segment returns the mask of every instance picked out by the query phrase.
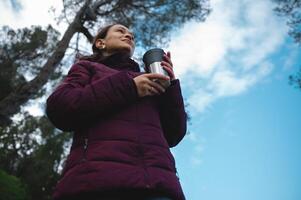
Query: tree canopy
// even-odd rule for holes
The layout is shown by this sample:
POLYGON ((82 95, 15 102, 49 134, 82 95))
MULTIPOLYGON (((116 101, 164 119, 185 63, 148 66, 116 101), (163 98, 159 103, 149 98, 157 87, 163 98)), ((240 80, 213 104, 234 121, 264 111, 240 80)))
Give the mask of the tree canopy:
MULTIPOLYGON (((90 31, 95 31, 106 24, 115 23, 121 23, 131 28, 136 33, 136 37, 138 42, 137 46, 149 47, 156 44, 164 45, 169 40, 170 32, 178 28, 184 23, 193 19, 201 21, 204 20, 210 11, 208 0, 156 0, 144 1, 138 0, 134 1, 114 0, 110 1, 104 0, 87 0, 83 1, 79 0, 63 0, 64 4, 64 9, 62 15, 58 18, 60 22, 64 21, 70 23, 59 42, 52 43, 55 41, 49 42, 56 45, 48 55, 40 65, 34 67, 37 71, 36 75, 29 81, 23 83, 17 90, 13 90, 3 97, 0 102, 0 126, 8 125, 10 122, 9 118, 20 111, 20 106, 27 102, 29 99, 34 98, 35 94, 42 89, 61 62, 68 48, 72 46, 71 42, 73 37, 78 36, 84 36, 87 40, 91 42, 94 34, 90 31)), ((32 55, 23 52, 23 59, 29 59, 32 55)), ((80 51, 79 45, 76 45, 76 52, 80 51)), ((41 41, 46 38, 45 35, 40 38, 41 41)), ((3 57, 6 52, 1 52, 1 57, 3 57)), ((79 39, 74 42, 79 43, 79 39)), ((40 44, 38 41, 36 45, 40 44)), ((26 49, 19 49, 21 51, 26 49)))
MULTIPOLYGON (((285 17, 287 20, 287 24, 289 27, 289 34, 294 40, 297 44, 301 45, 301 0, 274 0, 277 4, 276 8, 274 10, 281 16, 285 17)), ((299 71, 294 75, 289 76, 289 80, 290 84, 295 86, 297 88, 301 89, 301 65, 299 71)))
POLYGON ((294 39, 297 43, 301 44, 301 0, 274 0, 277 4, 275 10, 278 14, 287 18, 287 23, 289 27, 290 28, 289 33, 294 39))
POLYGON ((51 199, 52 190, 59 178, 62 164, 67 154, 66 148, 70 145, 71 134, 59 131, 49 122, 46 116, 34 117, 20 108, 25 105, 31 100, 45 96, 47 90, 51 90, 63 76, 62 70, 70 67, 76 53, 89 53, 86 49, 93 40, 93 36, 99 28, 112 23, 121 23, 127 26, 135 33, 135 37, 138 42, 137 46, 144 48, 166 45, 170 39, 170 34, 190 20, 204 21, 210 12, 209 0, 151 0, 147 1, 137 0, 63 0, 64 8, 61 14, 57 19, 59 23, 67 23, 68 25, 65 31, 61 33, 50 26, 45 27, 35 26, 14 30, 5 25, 0 31, 0 165, 0 169, 4 170, 8 177, 17 177, 17 179, 11 178, 16 182, 21 182, 18 196, 24 196, 24 189, 28 198, 42 200, 51 199))

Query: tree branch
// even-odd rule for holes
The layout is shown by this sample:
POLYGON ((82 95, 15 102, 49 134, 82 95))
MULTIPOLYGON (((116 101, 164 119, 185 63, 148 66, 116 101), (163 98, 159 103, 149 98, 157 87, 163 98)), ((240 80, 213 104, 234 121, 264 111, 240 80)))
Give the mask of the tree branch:
POLYGON ((36 92, 42 88, 47 82, 50 76, 54 71, 63 58, 66 50, 68 48, 70 41, 73 36, 78 30, 82 25, 82 20, 81 19, 85 16, 85 12, 92 0, 86 0, 85 4, 84 4, 75 17, 73 21, 69 26, 64 34, 62 39, 58 43, 56 49, 46 62, 39 73, 34 79, 18 88, 18 89, 12 92, 6 97, 0 101, 0 126, 7 126, 12 122, 9 118, 20 110, 20 107, 36 94, 36 92))
POLYGON ((85 35, 87 39, 91 44, 93 41, 94 37, 93 36, 86 27, 82 26, 81 27, 78 31, 84 35, 85 35))

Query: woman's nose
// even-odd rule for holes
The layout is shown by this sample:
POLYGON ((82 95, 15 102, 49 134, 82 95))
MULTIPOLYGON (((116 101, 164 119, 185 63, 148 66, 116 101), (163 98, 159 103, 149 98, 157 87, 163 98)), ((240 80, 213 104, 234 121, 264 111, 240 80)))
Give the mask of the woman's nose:
POLYGON ((132 34, 128 33, 127 32, 125 36, 127 39, 134 40, 134 36, 133 38, 132 34))

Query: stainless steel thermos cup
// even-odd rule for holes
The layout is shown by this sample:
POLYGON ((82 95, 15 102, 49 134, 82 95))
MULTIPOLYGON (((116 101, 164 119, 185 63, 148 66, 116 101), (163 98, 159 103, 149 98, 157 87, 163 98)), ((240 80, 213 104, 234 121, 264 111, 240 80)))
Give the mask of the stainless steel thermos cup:
MULTIPOLYGON (((165 69, 161 66, 161 62, 163 59, 164 52, 163 49, 158 48, 154 48, 147 51, 143 56, 143 61, 145 65, 146 72, 151 73, 155 73, 162 74, 168 76, 168 74, 165 69)), ((157 82, 166 88, 170 85, 170 81, 168 80, 160 80, 156 79, 155 82, 157 82)))

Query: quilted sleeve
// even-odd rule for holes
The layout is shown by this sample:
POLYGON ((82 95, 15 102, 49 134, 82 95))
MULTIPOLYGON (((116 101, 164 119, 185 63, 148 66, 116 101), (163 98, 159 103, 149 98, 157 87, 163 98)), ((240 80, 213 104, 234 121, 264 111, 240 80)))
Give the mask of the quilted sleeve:
POLYGON ((92 122, 96 119, 112 113, 124 106, 128 105, 137 100, 138 96, 137 89, 132 77, 125 71, 120 71, 90 83, 91 74, 87 67, 81 63, 77 63, 72 66, 65 79, 47 99, 46 112, 48 117, 53 124, 58 128, 65 131, 71 131, 84 126, 92 122))
POLYGON ((168 90, 160 96, 159 107, 161 125, 166 139, 170 147, 174 147, 182 140, 186 133, 187 125, 187 115, 185 111, 183 99, 180 86, 180 83, 178 79, 172 81, 172 84, 166 89, 168 90))

